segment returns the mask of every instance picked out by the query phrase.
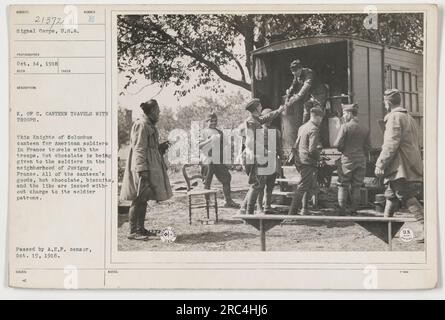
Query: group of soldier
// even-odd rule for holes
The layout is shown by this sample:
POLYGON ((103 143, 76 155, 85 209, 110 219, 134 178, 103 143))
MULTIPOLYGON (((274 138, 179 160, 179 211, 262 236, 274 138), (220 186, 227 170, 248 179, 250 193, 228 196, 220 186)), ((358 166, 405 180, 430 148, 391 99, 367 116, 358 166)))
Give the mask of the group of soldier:
MULTIPOLYGON (((277 178, 281 171, 280 164, 288 160, 294 165, 300 177, 294 192, 288 214, 307 214, 308 198, 317 190, 317 176, 322 148, 320 133, 320 126, 326 114, 324 106, 328 98, 327 88, 317 81, 312 70, 302 66, 300 60, 296 60, 291 63, 290 68, 293 75, 293 83, 287 91, 284 103, 275 111, 263 107, 259 99, 253 99, 246 104, 245 108, 250 114, 242 127, 244 140, 241 160, 250 186, 241 206, 234 202, 231 196, 231 174, 223 161, 214 161, 211 152, 201 157, 201 166, 205 189, 210 188, 214 176, 222 183, 226 208, 239 208, 241 213, 251 214, 271 211, 272 192, 277 178), (298 124, 298 133, 290 159, 284 159, 280 146, 280 131, 272 127, 273 120, 288 109, 296 106, 304 109, 303 124, 298 124), (256 148, 257 130, 275 130, 276 141, 262 141, 266 154, 274 146, 276 169, 272 174, 261 174, 262 165, 257 160, 258 156, 256 148)), ((415 196, 414 183, 423 181, 423 167, 419 142, 419 135, 416 122, 402 105, 401 93, 396 89, 389 89, 384 92, 384 102, 386 110, 384 139, 381 152, 375 166, 375 177, 383 177, 386 185, 384 217, 392 217, 400 204, 404 205, 422 225, 424 217, 423 208, 415 196)), ((143 227, 148 200, 165 200, 171 197, 172 193, 163 156, 167 146, 159 143, 159 136, 156 126, 159 116, 159 107, 155 99, 141 104, 144 115, 133 124, 130 141, 131 146, 123 181, 120 199, 131 201, 129 216, 130 230, 128 239, 145 240, 152 234, 143 227)), ((370 148, 369 130, 359 123, 357 104, 342 104, 343 122, 334 145, 342 153, 338 165, 338 206, 340 215, 354 214, 360 202, 360 189, 363 185, 365 176, 367 155, 370 148), (352 205, 347 207, 349 197, 352 205)), ((219 145, 223 146, 223 132, 217 128, 218 121, 216 114, 211 113, 208 118, 208 128, 202 131, 199 146, 201 150, 218 139, 219 145)), ((423 227, 417 239, 423 242, 423 227)))

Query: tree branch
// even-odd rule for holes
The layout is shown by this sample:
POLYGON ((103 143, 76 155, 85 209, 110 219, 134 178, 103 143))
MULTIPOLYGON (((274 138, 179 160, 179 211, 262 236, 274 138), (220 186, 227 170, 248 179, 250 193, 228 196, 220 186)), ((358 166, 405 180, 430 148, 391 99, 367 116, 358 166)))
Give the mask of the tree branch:
POLYGON ((244 82, 246 82, 246 77, 244 69, 241 63, 235 56, 235 55, 230 52, 226 50, 224 50, 225 53, 234 60, 237 65, 239 70, 240 70, 241 76, 241 80, 244 82))
POLYGON ((158 26, 155 25, 156 31, 162 34, 165 38, 169 39, 169 43, 175 46, 183 53, 188 56, 205 65, 223 80, 241 87, 247 90, 250 90, 250 84, 244 81, 237 80, 229 76, 222 72, 218 66, 214 63, 206 59, 202 56, 193 51, 192 49, 178 43, 173 37, 168 34, 158 26))

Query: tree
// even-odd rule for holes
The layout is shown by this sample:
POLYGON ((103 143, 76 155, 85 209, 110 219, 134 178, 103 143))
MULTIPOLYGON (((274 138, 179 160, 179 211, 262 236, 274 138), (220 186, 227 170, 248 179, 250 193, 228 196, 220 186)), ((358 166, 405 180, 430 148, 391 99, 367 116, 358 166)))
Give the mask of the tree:
POLYGON ((221 96, 219 99, 212 97, 201 97, 196 101, 188 105, 179 108, 176 116, 178 120, 177 127, 183 129, 189 130, 192 121, 205 121, 207 118, 210 112, 214 112, 218 117, 218 127, 226 129, 235 129, 244 120, 248 117, 249 113, 243 109, 245 102, 248 98, 248 95, 244 94, 240 91, 230 95, 221 96))
POLYGON ((160 142, 166 141, 170 132, 175 129, 178 128, 178 122, 176 118, 172 109, 168 107, 163 106, 162 109, 160 118, 158 124, 157 122, 157 127, 159 131, 160 142))
POLYGON ((221 89, 213 84, 216 77, 250 91, 250 64, 249 53, 256 48, 281 40, 325 34, 334 35, 350 35, 388 45, 400 47, 417 52, 422 52, 423 44, 423 13, 383 13, 378 15, 378 30, 366 29, 363 24, 366 14, 289 14, 267 15, 226 15, 206 14, 184 15, 118 15, 118 67, 121 72, 125 72, 128 80, 123 90, 137 81, 138 75, 143 75, 149 82, 158 84, 162 87, 172 84, 178 87, 175 94, 184 95, 200 86, 204 86, 217 92, 221 89), (198 74, 197 78, 192 76, 198 74))
POLYGON ((119 107, 118 110, 118 148, 120 149, 121 146, 129 143, 132 123, 131 115, 131 111, 128 110, 121 107, 119 107))
MULTIPOLYGON (((246 73, 246 63, 241 62, 248 54, 238 55, 233 52, 241 34, 245 34, 244 39, 246 51, 253 49, 253 32, 254 26, 251 15, 245 17, 229 15, 130 15, 128 16, 119 16, 118 21, 119 38, 118 42, 119 70, 129 72, 127 85, 133 83, 136 74, 144 75, 146 79, 165 86, 168 82, 178 86, 192 80, 190 76, 191 72, 198 72, 201 76, 196 79, 192 89, 209 83, 215 75, 223 80, 248 90, 250 89, 246 73), (237 78, 226 68, 235 67, 239 74, 237 78)), ((184 95, 188 92, 177 90, 178 94, 184 95)), ((219 91, 215 87, 213 91, 219 91)))

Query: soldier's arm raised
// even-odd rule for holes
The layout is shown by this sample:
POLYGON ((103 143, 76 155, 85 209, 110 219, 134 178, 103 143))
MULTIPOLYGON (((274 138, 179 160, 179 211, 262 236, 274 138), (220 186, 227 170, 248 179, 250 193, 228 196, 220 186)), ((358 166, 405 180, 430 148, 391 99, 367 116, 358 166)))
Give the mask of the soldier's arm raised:
POLYGON ((314 76, 313 71, 309 69, 307 69, 305 75, 305 79, 303 85, 297 95, 298 96, 302 97, 306 95, 309 91, 311 88, 313 84, 313 80, 314 76))
POLYGON ((257 117, 257 121, 261 124, 263 124, 271 121, 278 117, 285 109, 285 106, 283 105, 278 108, 278 109, 267 114, 262 116, 257 117))

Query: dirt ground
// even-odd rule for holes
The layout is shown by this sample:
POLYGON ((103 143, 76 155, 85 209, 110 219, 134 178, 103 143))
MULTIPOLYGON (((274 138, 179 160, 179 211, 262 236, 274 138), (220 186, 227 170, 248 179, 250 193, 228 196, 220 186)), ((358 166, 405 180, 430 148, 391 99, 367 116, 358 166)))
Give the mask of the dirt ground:
MULTIPOLYGON (((174 242, 161 241, 161 237, 153 236, 147 241, 132 241, 127 239, 128 229, 128 214, 119 214, 118 237, 118 247, 120 251, 260 251, 260 245, 259 232, 253 227, 240 220, 231 217, 237 213, 236 209, 223 209, 224 200, 220 191, 218 199, 219 209, 219 224, 214 224, 214 210, 210 210, 210 220, 208 224, 200 221, 205 215, 205 209, 194 209, 192 219, 192 225, 189 225, 187 199, 184 193, 176 193, 171 200, 160 203, 150 202, 145 224, 147 229, 163 230, 170 226, 177 237, 174 242)), ((389 250, 387 244, 360 226, 352 222, 287 222, 273 228, 267 232, 267 251, 384 251, 389 250)), ((240 172, 232 172, 233 199, 240 203, 245 195, 247 187, 244 174, 240 172)), ((393 241, 393 251, 420 251, 424 250, 423 244, 419 244, 413 241, 407 243, 400 240, 397 234, 393 241)), ((181 176, 177 174, 170 178, 175 188, 181 182, 181 176)), ((325 214, 335 214, 334 203, 331 201, 325 214)), ((213 187, 220 190, 220 184, 215 180, 213 187)), ((331 194, 330 199, 335 198, 335 194, 331 194)))

